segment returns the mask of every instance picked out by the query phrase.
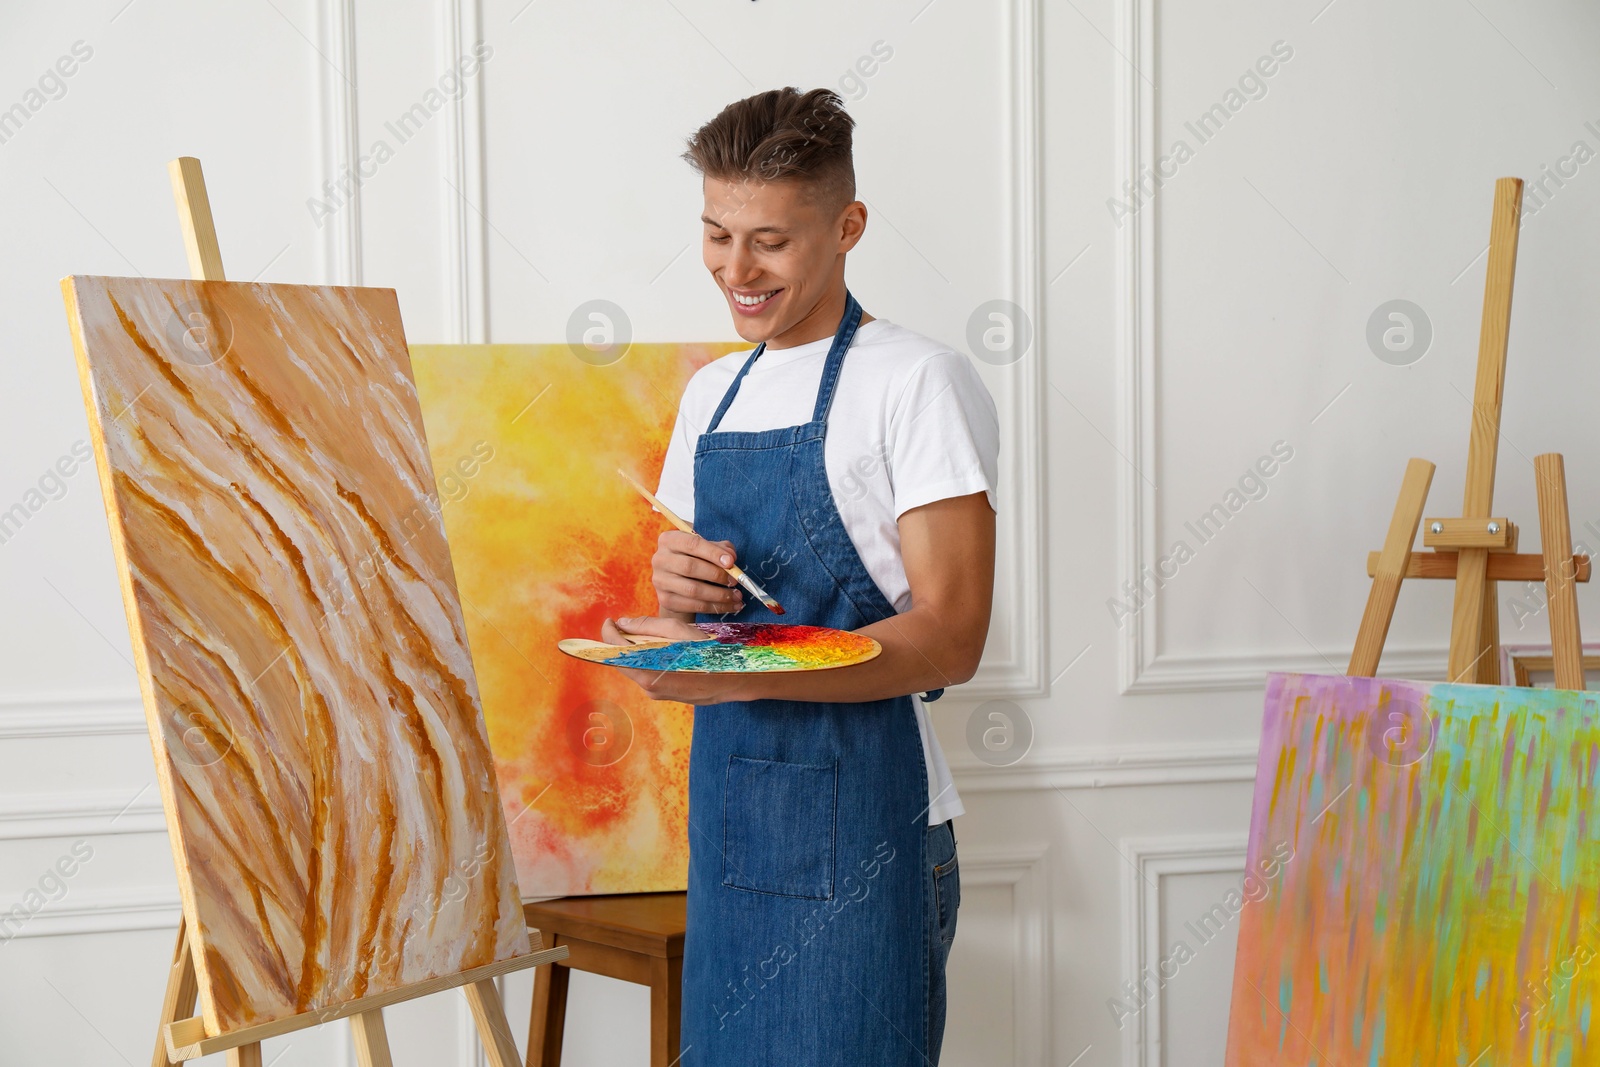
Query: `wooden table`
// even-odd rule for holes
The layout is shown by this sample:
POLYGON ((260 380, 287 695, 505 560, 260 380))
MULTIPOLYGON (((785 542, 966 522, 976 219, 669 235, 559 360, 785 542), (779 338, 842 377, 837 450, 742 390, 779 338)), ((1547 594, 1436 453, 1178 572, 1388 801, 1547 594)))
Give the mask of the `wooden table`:
POLYGON ((530 1020, 527 1067, 560 1067, 570 967, 651 987, 650 1067, 670 1067, 680 1057, 681 983, 686 893, 673 892, 562 898, 523 905, 527 924, 541 931, 545 947, 567 946, 571 955, 556 964, 537 968, 530 1020))

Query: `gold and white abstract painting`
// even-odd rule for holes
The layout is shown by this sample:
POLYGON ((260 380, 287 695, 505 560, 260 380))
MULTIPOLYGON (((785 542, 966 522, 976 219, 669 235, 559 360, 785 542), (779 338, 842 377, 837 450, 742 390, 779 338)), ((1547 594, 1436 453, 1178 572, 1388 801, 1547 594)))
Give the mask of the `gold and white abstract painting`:
POLYGON ((63 284, 187 922, 194 937, 202 1014, 211 1035, 317 1010, 523 954, 529 949, 494 767, 395 294, 393 290, 74 276, 63 284))

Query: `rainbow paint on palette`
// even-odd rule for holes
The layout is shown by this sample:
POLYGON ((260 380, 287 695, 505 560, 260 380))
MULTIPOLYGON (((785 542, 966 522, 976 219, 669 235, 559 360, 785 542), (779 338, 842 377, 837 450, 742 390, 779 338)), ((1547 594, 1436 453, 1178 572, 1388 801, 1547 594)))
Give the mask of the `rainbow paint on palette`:
POLYGON ((821 627, 787 624, 699 623, 698 628, 712 635, 712 640, 681 641, 631 649, 582 641, 573 654, 604 665, 659 671, 710 673, 750 673, 816 670, 862 662, 877 655, 882 649, 873 639, 847 631, 821 627))
POLYGON ((1600 819, 1592 818, 1600 792, 1600 713, 1594 695, 1564 691, 1274 673, 1269 679, 1246 870, 1257 870, 1268 855, 1287 856, 1265 888, 1241 907, 1226 1063, 1231 1067, 1273 1065, 1575 1065, 1600 1062, 1595 1013, 1600 997, 1600 819))

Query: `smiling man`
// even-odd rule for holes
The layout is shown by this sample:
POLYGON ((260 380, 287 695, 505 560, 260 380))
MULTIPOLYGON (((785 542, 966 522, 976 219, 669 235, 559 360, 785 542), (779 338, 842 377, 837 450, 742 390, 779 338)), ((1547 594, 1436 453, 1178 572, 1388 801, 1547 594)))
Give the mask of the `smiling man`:
POLYGON ((789 622, 853 630, 879 640, 883 654, 866 663, 819 672, 742 676, 628 672, 652 697, 696 704, 689 773, 690 865, 682 998, 684 1067, 936 1065, 944 1029, 946 961, 954 934, 960 887, 952 819, 963 811, 924 705, 973 676, 985 644, 992 600, 998 425, 992 399, 965 355, 865 311, 844 285, 845 259, 865 231, 867 210, 855 196, 851 119, 830 90, 763 92, 729 106, 692 136, 685 157, 704 177, 703 256, 742 337, 758 346, 702 367, 687 385, 657 491, 661 501, 694 524, 699 534, 663 533, 652 565, 659 615, 605 621, 603 639, 623 643, 623 633, 702 638, 690 621, 789 622), (737 560, 787 609, 781 620, 742 594, 723 567, 737 560))

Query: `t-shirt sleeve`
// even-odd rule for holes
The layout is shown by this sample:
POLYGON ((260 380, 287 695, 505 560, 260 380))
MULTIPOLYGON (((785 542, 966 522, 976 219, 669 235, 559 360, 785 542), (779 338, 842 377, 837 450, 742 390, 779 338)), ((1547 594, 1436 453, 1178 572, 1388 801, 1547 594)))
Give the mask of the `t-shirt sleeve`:
POLYGON ((924 359, 914 369, 889 418, 887 437, 890 475, 893 487, 895 519, 910 509, 940 500, 984 492, 992 509, 996 507, 999 440, 997 411, 992 397, 968 358, 947 350, 924 359))
POLYGON ((690 406, 690 397, 687 392, 680 406, 668 446, 655 495, 681 518, 690 523, 694 522, 694 500, 693 467, 695 446, 699 431, 693 427, 685 409, 690 406))

